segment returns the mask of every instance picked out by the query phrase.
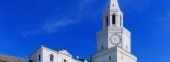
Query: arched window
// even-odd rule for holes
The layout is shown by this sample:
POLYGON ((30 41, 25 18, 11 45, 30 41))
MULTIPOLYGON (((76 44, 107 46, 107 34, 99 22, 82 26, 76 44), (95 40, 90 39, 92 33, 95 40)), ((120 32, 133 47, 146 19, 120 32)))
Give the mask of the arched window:
POLYGON ((41 61, 41 55, 39 53, 38 60, 41 61))
POLYGON ((126 46, 126 49, 128 49, 128 46, 126 46))
POLYGON ((111 56, 109 56, 109 60, 111 60, 111 56))
POLYGON ((29 60, 29 62, 34 62, 31 60, 29 60))
POLYGON ((50 61, 53 61, 54 59, 54 57, 51 53, 50 57, 50 61))
POLYGON ((116 23, 116 19, 115 15, 112 15, 112 24, 115 24, 116 23))
POLYGON ((104 49, 104 46, 102 44, 101 49, 104 49))
POLYGON ((66 58, 65 60, 64 58, 64 62, 67 62, 66 58))

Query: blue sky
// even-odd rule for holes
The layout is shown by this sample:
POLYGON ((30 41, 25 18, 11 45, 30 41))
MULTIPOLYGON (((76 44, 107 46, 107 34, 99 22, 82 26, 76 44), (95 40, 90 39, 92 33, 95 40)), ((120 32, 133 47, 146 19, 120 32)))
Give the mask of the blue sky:
MULTIPOLYGON (((102 29, 102 14, 105 9, 107 4, 107 0, 0 0, 0 53, 24 58, 38 48, 43 44, 45 46, 55 50, 60 49, 66 49, 75 56, 80 56, 80 58, 88 58, 90 55, 95 53, 96 46, 95 41, 96 43, 96 32, 102 29)), ((170 3, 169 5, 170 0, 119 0, 120 7, 124 14, 124 25, 132 34, 132 53, 138 57, 138 62, 169 62, 170 60, 170 31, 170 3)))

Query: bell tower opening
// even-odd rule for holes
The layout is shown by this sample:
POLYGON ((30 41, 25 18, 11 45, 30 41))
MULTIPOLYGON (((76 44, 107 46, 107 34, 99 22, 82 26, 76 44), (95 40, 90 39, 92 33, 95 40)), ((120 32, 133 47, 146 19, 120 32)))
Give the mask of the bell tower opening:
POLYGON ((98 32, 97 31, 96 41, 96 45, 97 43, 96 48, 97 46, 96 50, 97 50, 96 54, 95 54, 91 56, 90 57, 90 62, 137 62, 137 57, 135 55, 131 54, 131 32, 123 26, 123 14, 119 7, 118 1, 116 0, 107 0, 109 1, 108 6, 103 14, 102 20, 103 24, 102 22, 103 26, 102 24, 103 29, 98 32))
POLYGON ((116 21, 115 19, 116 19, 115 15, 112 15, 112 23, 113 25, 117 22, 116 21))

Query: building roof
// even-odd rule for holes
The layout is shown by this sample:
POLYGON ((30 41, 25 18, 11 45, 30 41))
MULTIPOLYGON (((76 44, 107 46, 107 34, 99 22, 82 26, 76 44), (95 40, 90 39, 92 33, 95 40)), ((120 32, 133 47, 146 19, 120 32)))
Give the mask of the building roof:
POLYGON ((21 58, 11 56, 5 55, 0 54, 0 61, 5 62, 29 62, 29 60, 21 58))
POLYGON ((43 49, 47 50, 60 54, 66 55, 72 57, 72 56, 67 50, 63 49, 56 50, 48 48, 48 47, 41 46, 41 47, 37 49, 28 56, 29 57, 30 57, 43 49))

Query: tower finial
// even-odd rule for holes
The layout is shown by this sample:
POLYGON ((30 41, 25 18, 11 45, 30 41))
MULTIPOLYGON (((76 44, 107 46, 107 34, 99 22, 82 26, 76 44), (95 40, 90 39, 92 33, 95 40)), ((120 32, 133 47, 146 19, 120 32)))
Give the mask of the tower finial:
POLYGON ((109 0, 108 9, 111 10, 120 10, 119 5, 117 0, 109 0))
POLYGON ((42 44, 41 47, 44 47, 42 44))

